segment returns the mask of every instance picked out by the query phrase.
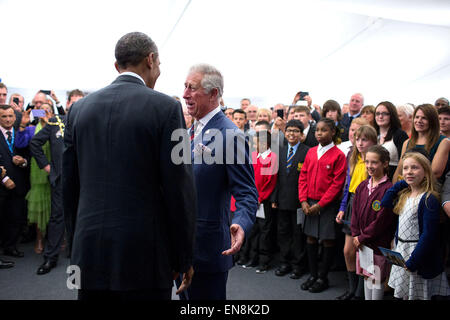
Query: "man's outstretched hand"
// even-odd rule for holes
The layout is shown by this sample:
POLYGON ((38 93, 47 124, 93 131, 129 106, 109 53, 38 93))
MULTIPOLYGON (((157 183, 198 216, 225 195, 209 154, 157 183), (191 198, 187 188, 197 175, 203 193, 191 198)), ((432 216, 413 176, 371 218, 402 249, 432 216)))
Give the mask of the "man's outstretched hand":
POLYGON ((238 252, 239 252, 240 249, 244 241, 245 235, 245 233, 241 226, 237 224, 233 224, 230 226, 231 240, 231 248, 227 250, 222 252, 222 255, 232 255, 238 252))

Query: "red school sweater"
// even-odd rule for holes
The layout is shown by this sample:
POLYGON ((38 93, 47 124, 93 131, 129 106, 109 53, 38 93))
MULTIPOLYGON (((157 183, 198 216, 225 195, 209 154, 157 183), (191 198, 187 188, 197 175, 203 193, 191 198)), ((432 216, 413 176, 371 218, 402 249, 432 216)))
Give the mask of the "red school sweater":
POLYGON ((342 193, 346 177, 347 162, 344 153, 335 146, 330 149, 319 159, 317 154, 318 146, 310 148, 305 158, 299 177, 299 197, 300 203, 308 199, 319 200, 320 207, 324 207, 336 200, 342 193))
POLYGON ((278 161, 276 154, 272 152, 264 159, 261 157, 257 158, 257 153, 256 151, 252 153, 252 162, 254 170, 255 179, 255 183, 258 193, 258 202, 261 203, 265 200, 269 198, 273 191, 276 185, 278 168, 278 161))

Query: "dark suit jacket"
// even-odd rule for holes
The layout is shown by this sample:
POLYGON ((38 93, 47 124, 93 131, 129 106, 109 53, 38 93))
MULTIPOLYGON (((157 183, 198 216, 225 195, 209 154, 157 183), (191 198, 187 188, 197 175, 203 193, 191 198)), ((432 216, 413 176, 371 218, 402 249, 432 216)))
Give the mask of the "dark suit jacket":
MULTIPOLYGON (((29 165, 30 161, 29 155, 26 150, 21 148, 16 148, 15 144, 13 147, 14 154, 11 154, 6 140, 1 131, 0 134, 0 165, 4 166, 7 172, 7 176, 14 181, 16 186, 13 190, 9 190, 2 184, 0 179, 0 196, 6 196, 11 194, 19 196, 25 196, 28 191, 30 187, 29 182, 29 171, 28 167, 24 168, 16 166, 12 161, 13 155, 19 155, 25 158, 29 165)), ((15 141, 16 140, 17 134, 17 130, 14 130, 15 141)))
POLYGON ((50 144, 51 160, 51 168, 49 176, 50 184, 54 187, 60 180, 62 168, 62 156, 64 144, 63 132, 61 132, 60 126, 55 124, 60 120, 64 125, 65 121, 65 116, 58 116, 58 118, 54 117, 49 120, 49 124, 43 127, 38 133, 34 135, 29 144, 30 152, 35 159, 40 169, 42 169, 49 164, 50 164, 42 148, 48 140, 50 144))
POLYGON ((192 157, 198 202, 197 225, 194 256, 194 270, 201 272, 225 272, 233 266, 232 256, 221 255, 223 251, 229 249, 231 245, 230 234, 230 206, 231 194, 236 199, 236 209, 231 223, 241 225, 247 237, 256 218, 258 195, 255 184, 253 168, 249 158, 248 147, 244 135, 222 112, 218 112, 210 120, 199 135, 191 142, 191 149, 202 144, 211 150, 211 159, 217 158, 211 165, 204 162, 205 156, 198 158, 192 151, 192 157), (233 154, 227 161, 227 151, 233 150, 236 146, 238 151, 233 154), (222 140, 207 136, 221 132, 222 140), (242 156, 243 164, 236 164, 238 156, 242 156), (227 130, 237 138, 227 136, 227 130), (219 155, 219 149, 223 150, 222 156, 219 155))
POLYGON ((286 169, 287 157, 289 147, 287 144, 280 150, 278 175, 276 187, 271 197, 271 202, 277 203, 278 209, 294 211, 301 206, 300 205, 298 191, 298 183, 301 167, 308 151, 310 147, 302 143, 300 143, 294 156, 289 174, 286 169))
MULTIPOLYGON (((348 113, 345 113, 342 118, 340 123, 346 128, 349 129, 352 121, 348 115, 348 113)), ((360 113, 359 116, 357 117, 360 117, 360 113)), ((348 138, 348 135, 347 136, 348 138)))
POLYGON ((302 143, 309 147, 313 147, 318 145, 318 142, 316 138, 315 137, 316 125, 314 125, 310 124, 310 127, 308 133, 304 142, 302 143))
POLYGON ((121 75, 110 85, 78 101, 69 109, 64 136, 63 170, 62 177, 64 212, 70 223, 75 223, 71 262, 81 268, 81 288, 93 290, 139 290, 155 288, 170 289, 173 283, 172 271, 186 272, 192 264, 196 203, 195 190, 191 164, 174 164, 170 153, 179 142, 171 140, 173 131, 180 128, 186 133, 184 120, 180 103, 170 97, 146 87, 143 82, 133 76, 121 75))

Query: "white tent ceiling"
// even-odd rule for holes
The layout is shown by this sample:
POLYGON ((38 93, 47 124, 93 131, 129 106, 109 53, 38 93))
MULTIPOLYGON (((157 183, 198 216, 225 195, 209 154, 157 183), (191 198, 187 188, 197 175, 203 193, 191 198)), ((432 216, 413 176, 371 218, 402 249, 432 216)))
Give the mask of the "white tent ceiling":
POLYGON ((3 28, 0 55, 0 78, 10 87, 31 89, 32 93, 40 89, 68 90, 78 88, 92 91, 103 87, 116 77, 114 66, 114 45, 122 35, 131 31, 142 31, 151 36, 159 47, 161 59, 161 74, 155 89, 171 95, 182 96, 183 84, 188 68, 194 63, 205 62, 215 65, 223 73, 225 80, 224 97, 226 104, 236 107, 240 98, 249 96, 258 106, 269 107, 278 102, 290 103, 297 90, 309 91, 315 103, 321 104, 331 98, 345 104, 354 92, 364 93, 366 104, 376 104, 385 99, 395 103, 408 102, 418 103, 433 102, 440 96, 450 97, 450 0, 338 0, 266 1, 240 0, 218 1, 214 0, 128 1, 100 1, 0 0, 0 10, 3 28))

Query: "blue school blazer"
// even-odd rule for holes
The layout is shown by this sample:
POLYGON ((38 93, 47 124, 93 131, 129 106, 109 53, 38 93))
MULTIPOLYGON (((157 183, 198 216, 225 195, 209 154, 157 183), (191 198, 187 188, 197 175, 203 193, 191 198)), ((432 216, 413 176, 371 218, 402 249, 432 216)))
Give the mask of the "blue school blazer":
MULTIPOLYGON (((423 194, 418 206, 419 240, 416 247, 412 253, 410 258, 406 261, 406 265, 409 270, 413 272, 417 271, 419 275, 426 279, 430 279, 434 278, 444 271, 444 264, 442 254, 442 250, 439 239, 440 204, 437 198, 431 194, 427 198, 427 194, 423 194)), ((394 200, 399 192, 409 186, 403 179, 388 190, 382 199, 381 206, 389 208, 394 208, 394 200)), ((398 224, 395 238, 397 244, 398 241, 398 224)))

